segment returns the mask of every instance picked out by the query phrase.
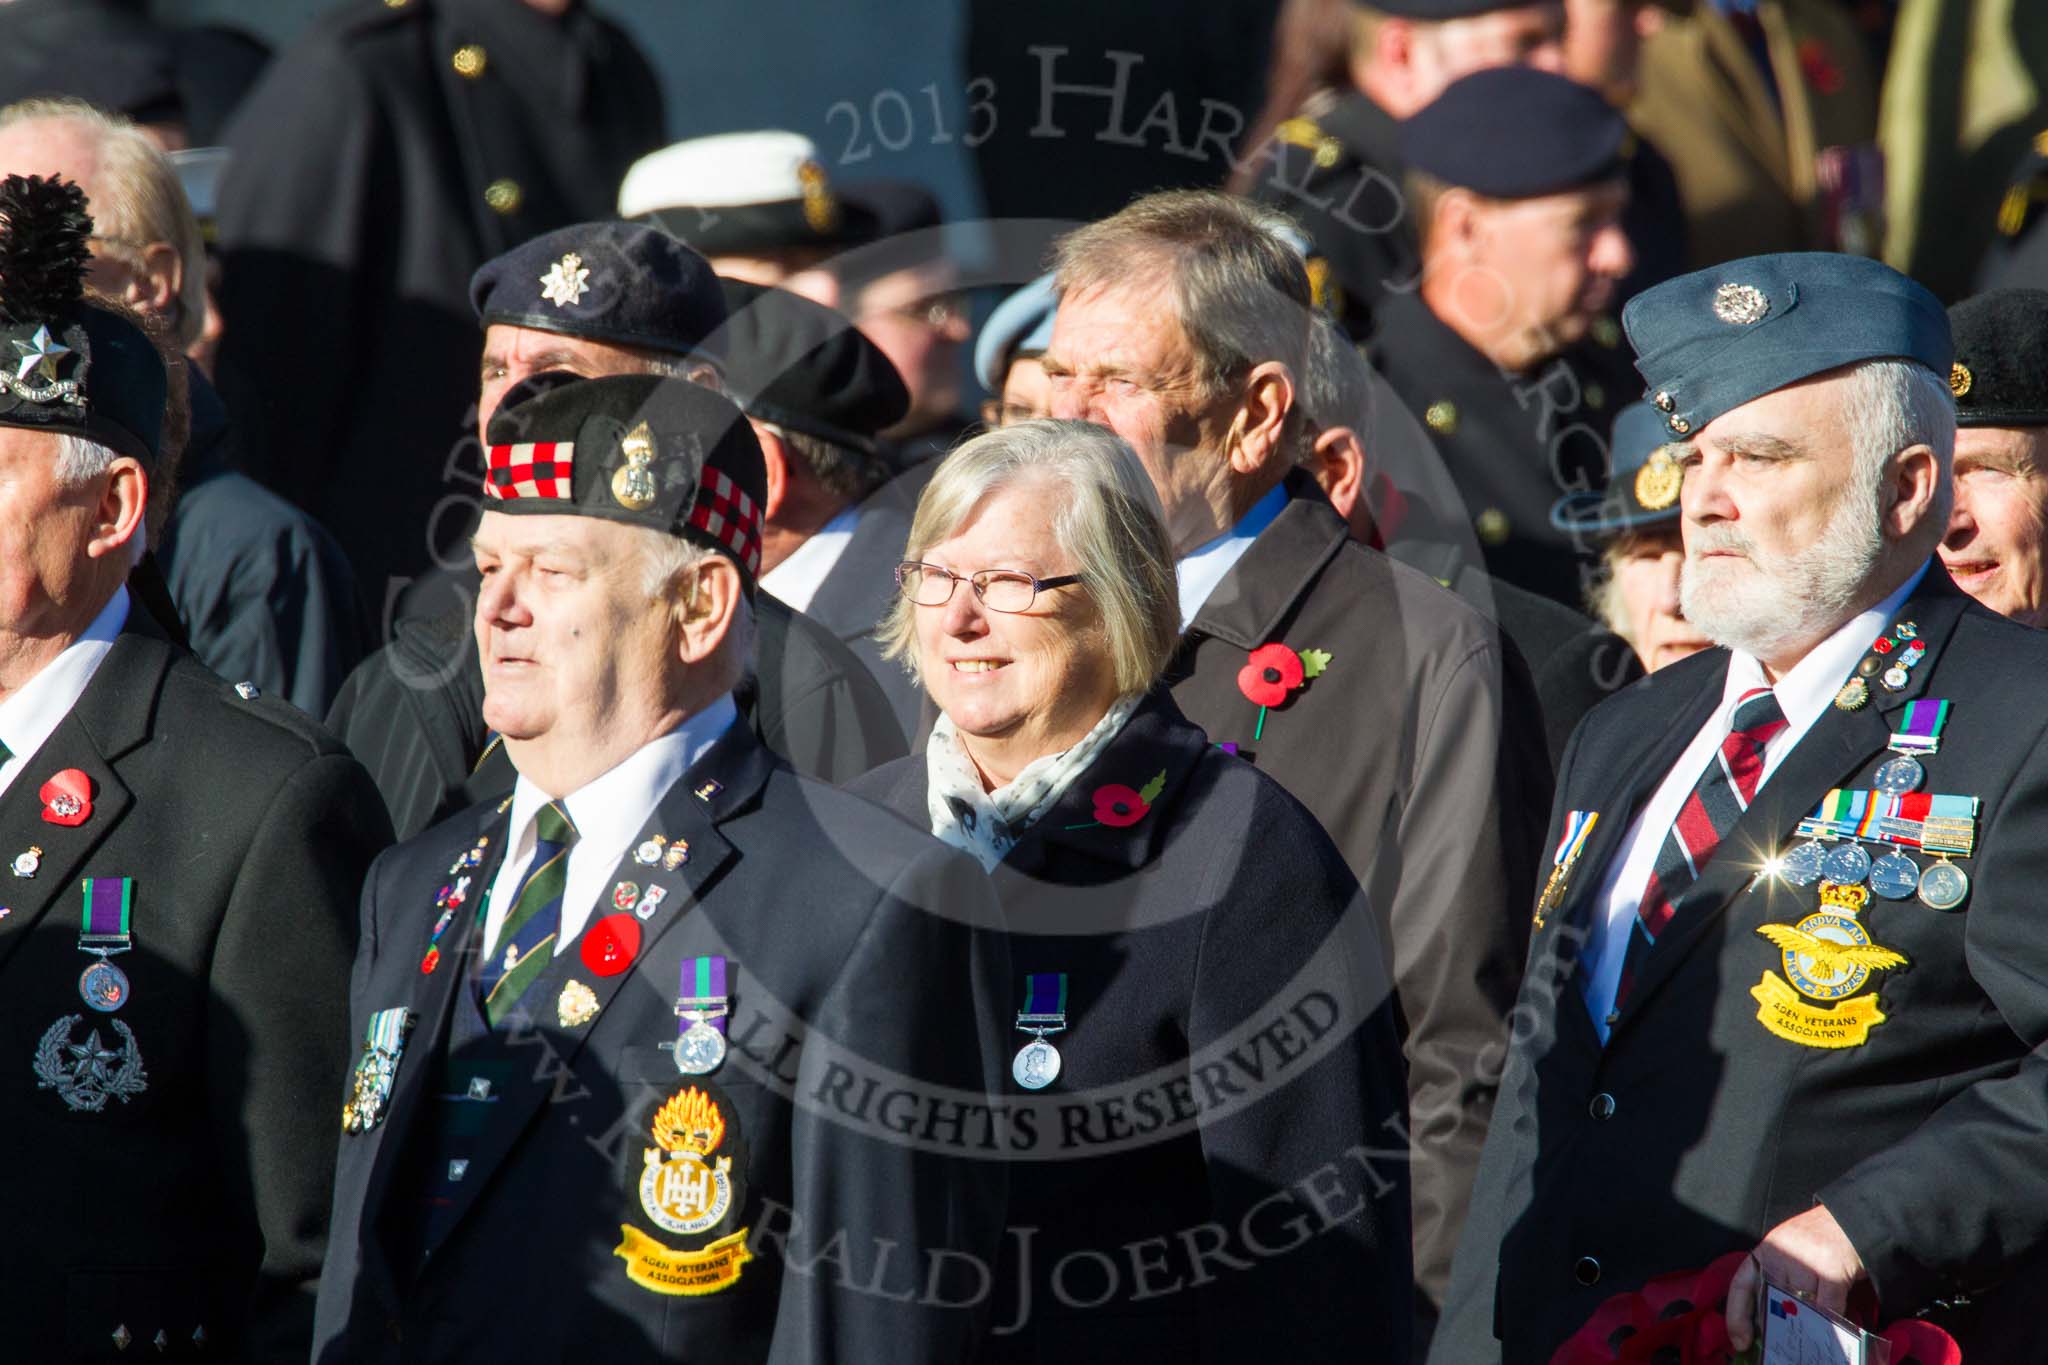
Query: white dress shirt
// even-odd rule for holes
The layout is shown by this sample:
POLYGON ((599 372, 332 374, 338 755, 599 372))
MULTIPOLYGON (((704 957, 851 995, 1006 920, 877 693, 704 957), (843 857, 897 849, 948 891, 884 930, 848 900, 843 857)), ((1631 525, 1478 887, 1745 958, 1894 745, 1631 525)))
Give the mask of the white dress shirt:
POLYGON ((1183 631, 1188 628, 1194 617, 1230 570, 1250 547, 1255 538, 1276 519, 1288 500, 1284 485, 1277 485, 1257 501, 1231 529, 1180 559, 1177 565, 1178 592, 1183 631))
POLYGON ((76 704, 124 626, 131 602, 125 586, 117 586, 114 594, 80 636, 0 706, 0 740, 12 754, 0 768, 0 794, 5 792, 76 704))
POLYGON ((1766 745, 1758 791, 1828 708, 1841 684, 1926 573, 1924 564, 1899 589, 1837 630, 1771 686, 1758 659, 1732 651, 1720 703, 1662 781, 1626 835, 1621 856, 1614 860, 1600 889, 1590 937, 1581 958, 1580 987, 1597 1033, 1606 1041, 1624 959, 1643 892, 1664 839, 1711 759, 1731 732, 1734 713, 1743 694, 1758 687, 1771 687, 1789 724, 1766 745))
MULTIPOLYGON (((602 896, 609 905, 607 879, 634 844, 651 813, 675 783, 736 721, 738 713, 731 696, 724 696, 561 801, 579 835, 568 854, 560 928, 554 943, 555 956, 567 950, 582 932, 602 896)), ((535 817, 550 798, 522 775, 515 786, 508 828, 513 834, 507 855, 491 885, 484 943, 495 947, 520 881, 533 857, 537 840, 535 817)))
POLYGON ((858 508, 850 505, 804 541, 786 558, 761 576, 759 585, 796 611, 806 610, 847 547, 859 518, 858 508))

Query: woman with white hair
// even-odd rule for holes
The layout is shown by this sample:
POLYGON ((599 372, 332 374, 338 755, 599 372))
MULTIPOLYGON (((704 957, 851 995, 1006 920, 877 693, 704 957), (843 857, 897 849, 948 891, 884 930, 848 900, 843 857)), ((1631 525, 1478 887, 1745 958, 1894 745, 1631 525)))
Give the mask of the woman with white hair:
POLYGON ((1407 1360, 1411 1290, 1404 1083, 1379 942, 1362 893, 1328 835, 1284 789, 1184 719, 1161 684, 1180 635, 1173 554, 1152 485, 1131 449, 1111 432, 1083 423, 1034 419, 982 435, 949 455, 922 495, 898 577, 902 592, 883 630, 942 711, 924 753, 881 768, 854 785, 988 867, 1009 925, 1016 997, 992 1002, 1019 1045, 1004 1095, 1009 1139, 990 1155, 1010 1162, 1010 1229, 997 1275, 993 1358, 1038 1361, 1213 1358, 1407 1360))

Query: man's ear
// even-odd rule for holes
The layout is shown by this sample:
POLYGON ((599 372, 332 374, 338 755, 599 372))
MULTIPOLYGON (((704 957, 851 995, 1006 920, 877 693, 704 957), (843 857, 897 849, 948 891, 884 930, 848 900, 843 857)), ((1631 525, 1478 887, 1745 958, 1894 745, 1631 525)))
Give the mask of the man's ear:
POLYGON ((182 289, 184 270, 183 260, 175 248, 165 242, 152 242, 141 250, 141 268, 135 272, 129 291, 129 301, 151 316, 167 316, 179 300, 182 289))
POLYGON ((764 520, 771 523, 775 521, 786 502, 790 489, 790 452, 779 436, 771 429, 759 422, 751 422, 763 454, 765 474, 765 489, 764 520))
POLYGON ((1932 449, 1923 443, 1906 448, 1894 458, 1892 471, 1887 483, 1887 504, 1882 511, 1883 528, 1888 537, 1895 540, 1903 539, 1931 516, 1940 486, 1940 465, 1932 449))
POLYGON ((676 606, 678 627, 678 655, 685 665, 698 665, 717 651, 733 630, 745 592, 739 568, 723 554, 714 554, 693 569, 689 587, 676 606))
POLYGON ((1311 465, 1314 476, 1335 509, 1356 531, 1358 520, 1353 511, 1365 512, 1369 521, 1369 510, 1360 506, 1365 485, 1366 463, 1362 444, 1353 428, 1338 427, 1319 432, 1312 446, 1311 465))
POLYGON ((1244 383, 1240 405, 1233 421, 1233 439, 1230 443, 1229 457, 1233 470, 1240 475, 1254 474, 1266 468, 1276 458, 1285 458, 1282 439, 1288 415, 1292 410, 1297 396, 1294 378, 1285 364, 1277 361, 1266 361, 1253 366, 1244 383))
POLYGON ((131 543, 142 531, 149 493, 148 474, 140 462, 128 456, 117 456, 101 478, 104 482, 95 505, 93 533, 86 546, 88 557, 97 558, 116 553, 126 554, 131 543))

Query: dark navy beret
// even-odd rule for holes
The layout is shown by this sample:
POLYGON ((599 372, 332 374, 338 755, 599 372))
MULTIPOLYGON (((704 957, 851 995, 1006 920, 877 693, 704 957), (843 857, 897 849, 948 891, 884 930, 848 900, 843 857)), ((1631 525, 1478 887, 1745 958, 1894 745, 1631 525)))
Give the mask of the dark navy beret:
POLYGON ((1399 153, 1406 164, 1443 182, 1495 198, 1527 198, 1564 192, 1623 176, 1633 140, 1621 115, 1598 91, 1558 75, 1527 67, 1502 67, 1475 72, 1449 85, 1436 100, 1398 125, 1399 153))
POLYGON ((1606 491, 1568 494, 1554 505, 1549 516, 1554 527, 1567 533, 1609 534, 1677 525, 1680 515, 1679 499, 1683 470, 1664 448, 1673 438, 1663 422, 1663 414, 1648 403, 1638 401, 1627 405, 1616 414, 1610 439, 1611 470, 1606 491))
POLYGON ((1672 279, 1635 296, 1624 307, 1623 320, 1652 404, 1662 412, 1668 431, 1686 438, 1723 413, 1783 387, 1836 368, 1868 360, 1892 358, 1918 362, 1939 375, 1948 375, 1954 357, 1949 319, 1932 293, 1902 274, 1875 260, 1837 253, 1782 253, 1742 259, 1672 279))
POLYGON ((878 454, 876 434, 903 419, 911 406, 908 391, 890 359, 842 314, 784 289, 720 278, 730 313, 725 344, 727 390, 747 415, 870 455, 878 454))
POLYGON ((570 226, 539 236, 483 264, 472 278, 469 297, 482 325, 504 324, 675 353, 716 355, 716 340, 727 316, 724 298, 710 264, 700 254, 656 228, 624 222, 597 222, 570 226))
POLYGON ((2019 288, 1998 289, 1962 301, 1948 310, 1956 349, 1950 375, 1951 391, 1955 397, 1959 427, 2012 427, 2048 425, 2048 291, 2019 288))
POLYGON ((759 570, 765 501, 765 468, 759 444, 745 416, 727 398, 701 385, 651 374, 599 377, 552 387, 520 403, 501 405, 487 425, 485 510, 520 515, 583 515, 664 532, 721 551, 740 566, 750 589, 759 570))

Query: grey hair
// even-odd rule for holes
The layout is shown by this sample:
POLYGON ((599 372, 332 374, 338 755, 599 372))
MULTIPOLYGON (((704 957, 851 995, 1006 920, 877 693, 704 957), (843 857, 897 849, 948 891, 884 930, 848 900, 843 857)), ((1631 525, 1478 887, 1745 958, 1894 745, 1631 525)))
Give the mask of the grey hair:
MULTIPOLYGON (((642 587, 650 601, 662 601, 686 609, 693 601, 700 568, 721 554, 708 546, 645 526, 631 527, 639 541, 642 554, 642 587)), ((753 653, 754 626, 751 606, 743 596, 728 639, 732 648, 728 651, 735 664, 732 680, 735 684, 753 653)))
POLYGON ((1299 377, 1307 361, 1312 295, 1304 257, 1288 241, 1300 232, 1285 216, 1245 199, 1207 190, 1180 190, 1145 195, 1108 218, 1077 229, 1059 241, 1054 258, 1055 288, 1061 298, 1095 289, 1162 288, 1190 348, 1203 395, 1214 399, 1255 364, 1277 360, 1299 377))
MULTIPOLYGON (((1308 423, 1321 430, 1350 428, 1364 441, 1371 427, 1373 412, 1373 376, 1369 365, 1338 324, 1319 313, 1311 323, 1306 369, 1297 399, 1308 423)), ((1301 459, 1306 460, 1314 453, 1312 440, 1302 441, 1301 459)))
POLYGON ((1935 500, 1928 519, 1937 540, 1947 525, 1953 502, 1952 468, 1956 429, 1955 402, 1947 380, 1918 363, 1897 358, 1863 362, 1849 369, 1843 407, 1853 453, 1856 487, 1875 500, 1888 464, 1899 452, 1919 444, 1932 448, 1938 464, 1939 478, 1935 500))
POLYGON ((72 124, 90 137, 99 160, 93 182, 84 185, 98 247, 129 265, 140 267, 144 248, 159 243, 170 246, 181 262, 180 290, 167 321, 180 348, 191 346, 200 336, 206 317, 206 257, 201 230, 169 158, 128 119, 73 97, 40 97, 17 102, 0 109, 0 128, 39 120, 72 124))
MULTIPOLYGON (((1026 482, 1048 486, 1044 507, 1056 543, 1071 562, 1101 613, 1105 650, 1112 662, 1120 695, 1144 691, 1161 677, 1178 643, 1180 620, 1174 555, 1155 488, 1130 446, 1107 429, 1079 421, 1033 419, 999 428, 967 442, 944 459, 919 499, 904 555, 914 561, 959 529, 991 495, 1026 482)), ((899 594, 880 625, 885 656, 899 658, 916 677, 914 605, 899 594)))

